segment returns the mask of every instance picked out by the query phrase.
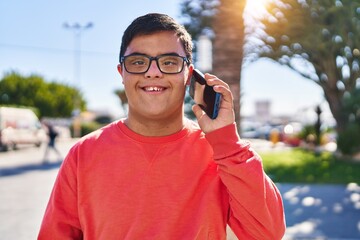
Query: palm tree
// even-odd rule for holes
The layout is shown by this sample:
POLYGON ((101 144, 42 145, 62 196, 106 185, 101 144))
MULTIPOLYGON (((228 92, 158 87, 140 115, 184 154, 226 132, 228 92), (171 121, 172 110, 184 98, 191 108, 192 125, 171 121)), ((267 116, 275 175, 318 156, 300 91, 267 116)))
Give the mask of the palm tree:
POLYGON ((243 59, 244 31, 244 25, 243 14, 246 3, 246 0, 220 0, 214 20, 212 25, 215 35, 213 43, 213 73, 226 82, 230 86, 234 99, 234 105, 235 115, 238 131, 241 132, 240 122, 241 118, 240 110, 241 106, 240 102, 241 100, 241 71, 243 59))

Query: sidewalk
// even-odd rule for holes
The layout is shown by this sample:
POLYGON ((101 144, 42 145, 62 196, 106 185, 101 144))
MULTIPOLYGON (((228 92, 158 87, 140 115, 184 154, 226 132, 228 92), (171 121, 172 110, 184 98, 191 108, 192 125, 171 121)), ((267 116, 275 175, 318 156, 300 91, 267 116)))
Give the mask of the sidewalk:
POLYGON ((354 182, 347 185, 315 185, 283 184, 277 184, 282 194, 284 203, 287 226, 286 234, 284 239, 335 239, 340 240, 360 239, 360 186, 354 182))
MULTIPOLYGON (((354 183, 346 185, 312 185, 290 184, 276 184, 282 193, 284 205, 287 227, 286 233, 283 240, 360 240, 360 186, 354 183)), ((229 232, 227 240, 237 240, 236 236, 230 231, 229 232)))
MULTIPOLYGON (((335 240, 351 240, 355 239, 360 240, 360 183, 351 183, 342 185, 328 184, 289 184, 283 183, 277 185, 282 195, 284 204, 287 227, 287 230, 284 239, 288 240, 307 239, 326 240, 330 239, 335 240)), ((276 151, 288 148, 286 145, 280 143, 274 147, 270 142, 265 140, 251 139, 253 148, 259 151, 276 151)))

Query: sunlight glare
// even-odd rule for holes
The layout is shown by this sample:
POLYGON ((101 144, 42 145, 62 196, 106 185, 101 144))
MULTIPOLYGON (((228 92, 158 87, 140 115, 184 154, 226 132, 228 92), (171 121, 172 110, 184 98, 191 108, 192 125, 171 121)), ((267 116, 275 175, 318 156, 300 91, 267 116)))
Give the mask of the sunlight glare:
POLYGON ((266 10, 266 6, 268 2, 268 0, 247 0, 246 7, 248 12, 249 12, 254 15, 260 14, 260 15, 264 13, 266 10))

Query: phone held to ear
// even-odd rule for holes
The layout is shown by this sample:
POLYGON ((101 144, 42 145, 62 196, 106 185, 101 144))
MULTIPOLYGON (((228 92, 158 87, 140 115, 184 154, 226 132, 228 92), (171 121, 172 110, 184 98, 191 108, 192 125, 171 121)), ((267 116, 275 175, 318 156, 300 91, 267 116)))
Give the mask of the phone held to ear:
POLYGON ((196 104, 198 104, 205 112, 210 118, 214 119, 217 117, 220 106, 221 96, 221 94, 214 91, 212 86, 207 85, 204 76, 198 69, 194 69, 192 75, 190 82, 189 94, 192 97, 196 104))

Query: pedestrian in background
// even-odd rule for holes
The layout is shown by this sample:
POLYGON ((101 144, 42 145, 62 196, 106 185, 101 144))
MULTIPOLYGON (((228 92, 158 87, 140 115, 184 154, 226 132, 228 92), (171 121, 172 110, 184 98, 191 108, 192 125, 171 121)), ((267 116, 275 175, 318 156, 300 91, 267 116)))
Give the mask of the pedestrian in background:
POLYGON ((254 152, 249 143, 241 140, 237 132, 233 107, 233 98, 228 85, 214 75, 205 74, 206 82, 222 95, 219 112, 216 119, 210 119, 198 104, 192 107, 198 123, 184 117, 184 96, 194 68, 192 61, 192 40, 187 31, 172 18, 163 14, 147 14, 134 20, 123 34, 118 67, 128 100, 128 112, 127 117, 114 122, 84 137, 70 150, 59 171, 42 223, 38 239, 152 239, 157 240, 182 239, 186 240, 201 239, 226 239, 226 225, 230 226, 239 239, 274 240, 282 239, 285 229, 284 213, 281 196, 276 186, 264 172, 260 156, 254 152))
POLYGON ((58 135, 58 133, 52 124, 48 123, 45 123, 45 125, 47 129, 48 143, 44 153, 43 162, 44 164, 49 162, 49 153, 50 151, 54 151, 56 154, 58 158, 58 161, 62 161, 63 158, 62 157, 60 152, 56 147, 56 139, 58 135))

